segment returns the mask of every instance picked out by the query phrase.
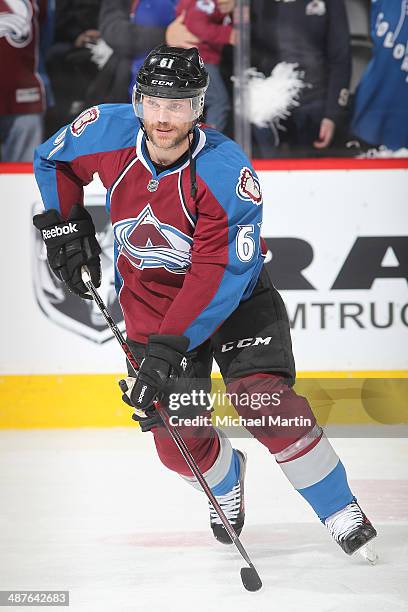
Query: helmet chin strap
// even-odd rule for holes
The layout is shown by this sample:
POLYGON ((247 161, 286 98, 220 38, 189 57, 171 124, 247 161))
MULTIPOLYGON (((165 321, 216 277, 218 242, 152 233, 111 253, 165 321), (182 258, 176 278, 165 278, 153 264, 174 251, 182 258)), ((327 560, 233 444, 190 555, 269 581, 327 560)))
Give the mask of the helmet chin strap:
POLYGON ((140 125, 143 132, 146 140, 150 140, 149 139, 147 132, 145 128, 144 123, 140 117, 139 119, 140 125))
POLYGON ((191 150, 191 144, 193 137, 190 142, 190 134, 193 136, 195 126, 197 122, 195 122, 187 134, 188 144, 189 167, 190 169, 190 195, 195 201, 197 194, 196 168, 196 163, 191 150))

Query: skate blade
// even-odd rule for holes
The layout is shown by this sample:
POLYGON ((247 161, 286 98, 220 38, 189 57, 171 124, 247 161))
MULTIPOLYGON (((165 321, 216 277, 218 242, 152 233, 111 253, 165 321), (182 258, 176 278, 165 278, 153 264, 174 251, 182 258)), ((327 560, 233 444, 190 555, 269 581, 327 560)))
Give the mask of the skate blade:
POLYGON ((376 565, 377 562, 379 558, 377 553, 376 550, 375 544, 373 540, 368 541, 363 547, 361 547, 358 551, 363 558, 371 565, 376 565))

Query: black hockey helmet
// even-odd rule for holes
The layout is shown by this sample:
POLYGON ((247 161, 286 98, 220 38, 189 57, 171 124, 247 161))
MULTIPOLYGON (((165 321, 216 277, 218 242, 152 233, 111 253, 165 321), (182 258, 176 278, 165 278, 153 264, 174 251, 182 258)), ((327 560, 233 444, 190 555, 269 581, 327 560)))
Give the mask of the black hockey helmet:
MULTIPOLYGON (((184 116, 186 120, 191 122, 190 134, 203 113, 205 95, 209 82, 209 76, 197 48, 193 47, 188 49, 168 46, 164 44, 155 48, 146 58, 137 75, 135 84, 133 88, 132 102, 135 113, 139 119, 144 130, 144 120, 143 97, 164 98, 168 100, 175 100, 179 99, 190 100, 188 115, 184 116)), ((197 192, 197 186, 195 170, 195 161, 191 154, 190 139, 188 139, 188 147, 190 164, 191 196, 195 199, 197 192)))
POLYGON ((148 56, 141 67, 136 79, 135 89, 138 94, 174 99, 195 97, 204 95, 209 83, 209 76, 197 48, 193 47, 189 49, 168 46, 164 44, 155 48, 148 56))

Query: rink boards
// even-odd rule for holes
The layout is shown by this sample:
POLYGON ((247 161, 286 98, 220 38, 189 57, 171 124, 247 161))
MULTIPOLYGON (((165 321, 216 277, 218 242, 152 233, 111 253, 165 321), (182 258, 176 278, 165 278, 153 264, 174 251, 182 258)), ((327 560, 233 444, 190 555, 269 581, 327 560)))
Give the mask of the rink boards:
MULTIPOLYGON (((336 423, 406 423, 406 399, 408 316, 408 217, 406 210, 408 187, 408 160, 323 160, 281 161, 256 163, 264 194, 264 221, 262 230, 272 254, 267 266, 287 305, 299 378, 298 391, 309 395, 321 420, 336 423)), ((0 307, 2 326, 0 377, 0 427, 63 427, 131 425, 128 408, 121 402, 117 382, 124 370, 122 355, 92 305, 67 294, 49 275, 41 243, 31 224, 32 214, 41 208, 40 196, 29 167, 0 165, 0 184, 6 221, 1 228, 3 297, 0 307)), ((96 179, 86 190, 86 201, 96 222, 98 237, 104 248, 102 294, 119 322, 122 318, 112 287, 112 238, 104 208, 103 188, 96 179)))

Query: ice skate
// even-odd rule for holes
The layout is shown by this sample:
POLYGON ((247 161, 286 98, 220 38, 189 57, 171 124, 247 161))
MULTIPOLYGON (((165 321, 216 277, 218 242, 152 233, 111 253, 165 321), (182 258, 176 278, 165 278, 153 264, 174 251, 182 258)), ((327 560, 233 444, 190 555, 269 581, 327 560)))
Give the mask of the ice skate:
POLYGON ((371 540, 376 537, 377 532, 356 502, 352 502, 344 508, 328 517, 325 521, 326 526, 334 539, 349 556, 359 550, 362 555, 372 564, 376 563, 377 557, 373 544, 371 540))
MULTIPOLYGON (((216 496, 218 502, 237 534, 240 535, 244 524, 245 516, 244 491, 244 484, 247 456, 241 451, 235 449, 239 457, 240 465, 240 475, 237 483, 230 492, 224 495, 216 496)), ((221 521, 213 506, 209 502, 210 514, 210 524, 214 535, 217 540, 225 544, 232 544, 231 539, 221 521)))

